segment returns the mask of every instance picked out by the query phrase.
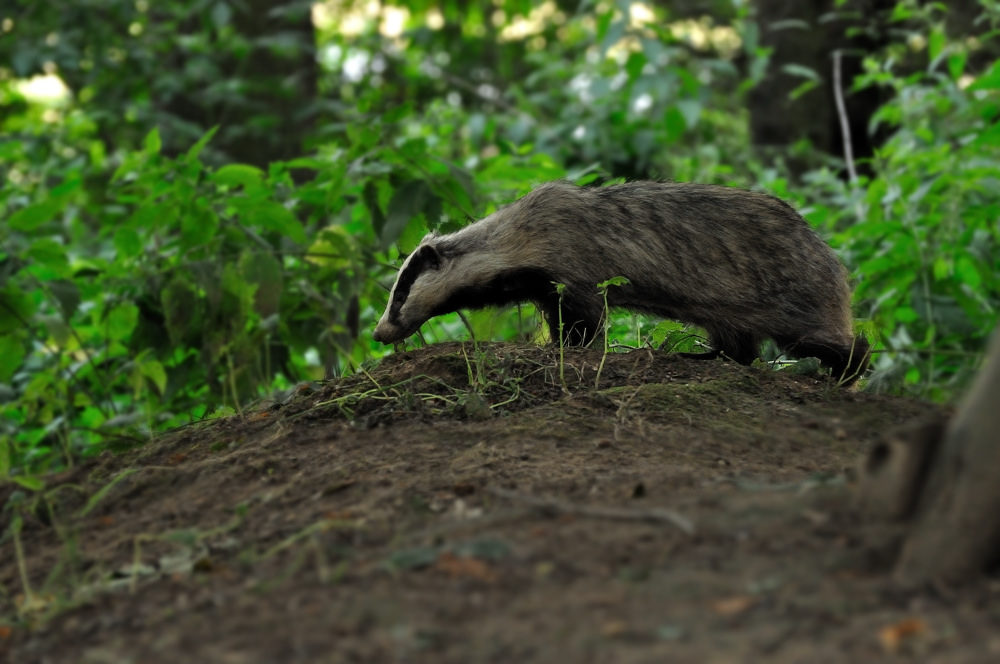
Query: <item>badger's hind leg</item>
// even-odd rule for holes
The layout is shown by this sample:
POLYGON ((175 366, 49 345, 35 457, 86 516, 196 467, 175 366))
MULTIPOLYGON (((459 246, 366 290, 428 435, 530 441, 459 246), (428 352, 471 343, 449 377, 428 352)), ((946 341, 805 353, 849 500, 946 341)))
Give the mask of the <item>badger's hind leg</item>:
POLYGON ((830 367, 833 378, 848 386, 854 383, 864 372, 868 365, 870 357, 870 347, 866 338, 862 335, 858 335, 850 344, 827 343, 810 341, 775 338, 776 343, 788 354, 796 358, 809 357, 815 357, 825 366, 830 367))
POLYGON ((744 365, 749 365, 759 357, 761 339, 752 333, 729 329, 710 329, 710 342, 714 349, 725 357, 744 365))
POLYGON ((712 350, 704 353, 678 353, 683 357, 691 359, 714 359, 721 356, 732 360, 744 365, 749 365, 759 356, 760 338, 751 333, 728 329, 709 329, 709 340, 712 350))

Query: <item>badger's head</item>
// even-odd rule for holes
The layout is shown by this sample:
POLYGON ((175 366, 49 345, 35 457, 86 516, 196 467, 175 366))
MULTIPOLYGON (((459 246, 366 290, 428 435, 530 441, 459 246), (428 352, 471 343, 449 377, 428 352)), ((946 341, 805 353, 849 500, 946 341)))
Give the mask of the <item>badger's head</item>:
POLYGON ((431 317, 444 312, 439 310, 455 287, 449 281, 445 257, 435 243, 436 235, 427 237, 404 262, 397 275, 396 281, 392 288, 386 309, 376 326, 372 336, 375 341, 387 344, 399 342, 416 332, 419 327, 431 317))

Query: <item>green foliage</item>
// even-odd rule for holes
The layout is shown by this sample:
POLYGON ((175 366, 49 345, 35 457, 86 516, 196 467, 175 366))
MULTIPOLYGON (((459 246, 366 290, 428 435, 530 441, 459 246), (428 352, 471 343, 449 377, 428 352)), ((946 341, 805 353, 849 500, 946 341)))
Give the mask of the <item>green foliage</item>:
POLYGON ((758 77, 766 63, 766 53, 753 36, 748 6, 723 1, 715 11, 725 22, 686 19, 671 21, 670 10, 646 2, 583 3, 578 10, 560 3, 526 3, 516 0, 481 4, 387 2, 383 14, 369 14, 362 3, 346 3, 357 15, 370 18, 363 27, 348 32, 332 14, 319 22, 323 61, 331 71, 330 91, 346 101, 355 101, 375 113, 390 113, 399 99, 407 99, 418 115, 449 124, 458 112, 455 141, 464 141, 470 163, 493 151, 528 145, 575 172, 598 168, 619 177, 666 177, 679 180, 725 181, 731 177, 731 165, 749 157, 746 131, 742 101, 752 82, 740 75, 738 58, 758 77), (406 48, 378 31, 391 12, 408 17, 402 35, 406 48))
POLYGON ((940 25, 928 25, 930 64, 925 72, 897 73, 893 54, 866 59, 866 73, 855 82, 856 87, 876 85, 889 87, 895 95, 880 109, 873 122, 891 126, 892 134, 875 158, 875 176, 853 186, 833 180, 828 173, 812 173, 816 199, 825 201, 812 207, 809 216, 835 232, 832 242, 856 269, 859 309, 874 322, 886 349, 898 352, 880 358, 875 367, 891 371, 890 380, 918 387, 926 395, 940 398, 968 381, 974 359, 997 324, 1000 301, 1000 187, 1000 106, 997 101, 1000 88, 1000 64, 996 63, 977 77, 966 74, 967 46, 962 42, 948 41, 940 25))
MULTIPOLYGON (((0 229, 4 276, 0 290, 0 347, 4 381, 12 399, 0 406, 0 423, 8 469, 64 461, 105 448, 108 435, 125 428, 134 442, 158 430, 239 405, 267 390, 347 370, 382 350, 371 342, 355 344, 361 325, 368 327, 385 302, 386 265, 395 262, 396 246, 413 247, 427 231, 445 228, 477 205, 470 172, 428 151, 424 137, 381 143, 400 126, 383 121, 375 134, 359 130, 357 140, 314 157, 273 163, 267 171, 239 163, 212 168, 199 159, 215 130, 177 157, 163 156, 158 131, 150 131, 136 150, 122 152, 116 168, 105 170, 101 187, 83 188, 81 174, 99 177, 96 165, 63 171, 63 179, 45 187, 45 177, 27 170, 18 186, 9 178, 0 195, 11 222, 0 229), (292 172, 309 171, 313 176, 298 183, 292 172)), ((533 155, 499 155, 488 163, 493 178, 534 166, 544 172, 544 165, 533 155)))

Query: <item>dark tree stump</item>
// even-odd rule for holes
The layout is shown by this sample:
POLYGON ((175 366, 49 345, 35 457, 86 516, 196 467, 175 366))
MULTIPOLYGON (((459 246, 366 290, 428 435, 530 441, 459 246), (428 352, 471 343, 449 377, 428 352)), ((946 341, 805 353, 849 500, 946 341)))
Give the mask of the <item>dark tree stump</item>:
POLYGON ((895 431, 874 447, 862 464, 858 496, 861 508, 871 519, 905 521, 907 533, 892 577, 903 587, 942 583, 959 584, 974 580, 1000 558, 1000 333, 996 333, 982 369, 956 414, 946 426, 941 423, 924 423, 895 431))

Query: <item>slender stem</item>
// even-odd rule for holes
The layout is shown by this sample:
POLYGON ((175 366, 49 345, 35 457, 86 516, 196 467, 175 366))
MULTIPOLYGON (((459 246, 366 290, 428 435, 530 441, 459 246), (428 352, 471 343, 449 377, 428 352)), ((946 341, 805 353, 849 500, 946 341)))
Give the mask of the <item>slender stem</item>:
POLYGON ((597 372, 595 380, 595 390, 599 389, 599 382, 609 349, 608 338, 608 304, 607 300, 608 292, 608 288, 606 285, 601 291, 603 298, 604 309, 603 314, 602 324, 604 340, 602 357, 597 372))
POLYGON ((835 101, 841 128, 845 162, 851 184, 856 184, 858 178, 854 161, 851 134, 842 88, 842 51, 838 49, 833 52, 834 64, 833 68, 835 101))
POLYGON ((24 589, 25 599, 25 606, 30 607, 34 604, 34 595, 31 589, 20 534, 23 522, 19 514, 14 517, 12 524, 12 538, 14 543, 18 569, 24 589))
POLYGON ((558 315, 559 337, 560 363, 560 381, 564 390, 567 390, 567 387, 564 374, 564 324, 562 314, 562 307, 563 295, 560 289, 558 303, 558 315))

